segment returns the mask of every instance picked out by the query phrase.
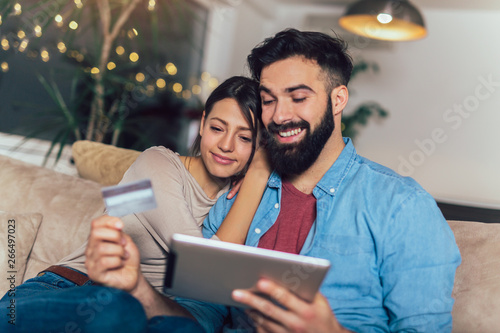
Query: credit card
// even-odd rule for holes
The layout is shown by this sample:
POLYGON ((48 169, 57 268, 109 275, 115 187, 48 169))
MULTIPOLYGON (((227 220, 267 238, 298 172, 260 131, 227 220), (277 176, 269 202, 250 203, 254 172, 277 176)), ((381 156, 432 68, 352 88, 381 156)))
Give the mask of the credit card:
POLYGON ((107 209, 107 214, 111 216, 120 217, 153 209, 157 207, 156 201, 152 187, 151 181, 149 179, 145 179, 134 182, 101 188, 101 192, 107 209))

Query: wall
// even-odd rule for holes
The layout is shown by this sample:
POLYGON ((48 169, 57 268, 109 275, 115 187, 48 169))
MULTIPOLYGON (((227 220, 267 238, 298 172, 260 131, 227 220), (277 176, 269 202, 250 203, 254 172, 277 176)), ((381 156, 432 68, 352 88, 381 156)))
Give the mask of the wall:
MULTIPOLYGON (((387 44, 372 43, 363 39, 353 43, 351 52, 355 58, 376 62, 381 70, 378 74, 362 73, 351 85, 353 91, 347 112, 358 103, 369 100, 377 101, 390 112, 390 117, 378 122, 371 122, 360 134, 356 142, 358 153, 406 175, 412 176, 437 199, 447 202, 468 204, 483 207, 500 208, 500 155, 497 146, 500 141, 500 133, 495 129, 500 122, 500 47, 495 32, 500 30, 500 10, 450 10, 421 6, 429 31, 428 37, 419 41, 387 44)), ((253 46, 265 38, 286 27, 309 28, 308 18, 312 15, 338 17, 344 8, 338 6, 288 5, 276 3, 267 6, 260 0, 251 3, 235 0, 228 1, 225 7, 230 9, 229 19, 218 21, 221 31, 232 31, 230 35, 215 37, 209 34, 209 43, 214 41, 225 46, 207 57, 207 62, 221 78, 237 74, 246 73, 245 58, 253 46), (216 53, 223 54, 224 61, 217 61, 216 53)))

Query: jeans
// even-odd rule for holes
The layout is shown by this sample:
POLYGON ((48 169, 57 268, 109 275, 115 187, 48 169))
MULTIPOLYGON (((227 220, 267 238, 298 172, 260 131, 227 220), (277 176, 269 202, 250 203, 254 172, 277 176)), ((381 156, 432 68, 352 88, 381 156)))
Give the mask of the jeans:
POLYGON ((52 333, 119 332, 134 333, 151 332, 203 332, 201 326, 193 320, 187 318, 162 316, 154 317, 148 320, 140 302, 128 293, 117 289, 95 285, 90 281, 83 286, 79 286, 51 272, 47 272, 42 275, 29 280, 6 294, 0 301, 0 333, 15 332, 37 333, 48 332, 52 333))

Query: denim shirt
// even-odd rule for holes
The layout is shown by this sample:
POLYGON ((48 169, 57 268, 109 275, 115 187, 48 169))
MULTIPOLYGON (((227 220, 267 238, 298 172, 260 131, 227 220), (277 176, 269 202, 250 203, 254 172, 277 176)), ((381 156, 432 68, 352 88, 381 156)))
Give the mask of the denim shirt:
MULTIPOLYGON (((319 290, 327 298, 331 308, 340 324, 354 332, 451 332, 452 323, 451 312, 454 301, 451 296, 456 268, 462 260, 452 232, 432 197, 411 178, 402 177, 391 170, 357 155, 350 139, 344 139, 346 145, 338 158, 314 188, 313 193, 317 200, 317 216, 300 254, 329 260, 332 266, 319 290)), ((189 310, 208 332, 242 332, 253 331, 250 322, 241 309, 178 298, 179 303, 189 310)), ((282 182, 278 174, 272 173, 248 233, 246 245, 257 246, 260 238, 275 222, 279 214, 282 182)), ((234 201, 223 196, 217 202, 204 221, 203 232, 205 238, 215 234, 234 201)))

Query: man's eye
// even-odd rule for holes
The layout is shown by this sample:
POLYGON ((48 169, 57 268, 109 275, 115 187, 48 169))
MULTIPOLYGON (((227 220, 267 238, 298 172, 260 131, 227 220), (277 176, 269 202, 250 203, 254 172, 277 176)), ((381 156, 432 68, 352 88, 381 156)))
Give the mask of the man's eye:
POLYGON ((295 103, 300 103, 305 101, 306 100, 305 96, 304 98, 294 98, 293 101, 295 103))

